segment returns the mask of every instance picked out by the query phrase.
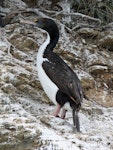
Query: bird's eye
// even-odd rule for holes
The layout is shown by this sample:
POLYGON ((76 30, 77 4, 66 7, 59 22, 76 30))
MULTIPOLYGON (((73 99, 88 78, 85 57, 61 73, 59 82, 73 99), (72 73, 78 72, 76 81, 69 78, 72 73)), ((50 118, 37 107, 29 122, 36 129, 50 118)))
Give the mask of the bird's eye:
POLYGON ((44 23, 41 19, 40 19, 36 22, 41 25, 44 23))

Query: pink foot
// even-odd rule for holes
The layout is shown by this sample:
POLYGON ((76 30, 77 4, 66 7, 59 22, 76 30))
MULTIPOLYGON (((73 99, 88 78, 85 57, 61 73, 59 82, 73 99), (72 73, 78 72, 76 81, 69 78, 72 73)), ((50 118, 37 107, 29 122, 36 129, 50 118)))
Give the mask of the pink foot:
POLYGON ((58 117, 60 117, 58 115, 60 111, 61 107, 58 103, 55 111, 53 114, 53 116, 58 117))
POLYGON ((62 111, 61 118, 64 119, 65 119, 66 114, 67 110, 66 109, 62 109, 62 111))

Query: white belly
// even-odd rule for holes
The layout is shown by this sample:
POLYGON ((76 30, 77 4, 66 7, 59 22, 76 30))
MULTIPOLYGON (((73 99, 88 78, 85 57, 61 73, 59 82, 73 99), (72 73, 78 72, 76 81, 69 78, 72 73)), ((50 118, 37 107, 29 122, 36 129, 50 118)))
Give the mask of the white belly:
POLYGON ((55 104, 56 104, 56 94, 58 90, 58 88, 49 78, 46 74, 42 66, 43 61, 48 61, 47 59, 43 58, 43 55, 44 51, 48 44, 50 40, 50 38, 48 34, 47 35, 47 39, 44 44, 40 47, 37 55, 37 66, 38 76, 42 86, 45 92, 51 101, 55 104))
POLYGON ((48 77, 42 67, 42 65, 37 65, 38 75, 39 79, 44 90, 47 95, 51 101, 55 104, 56 104, 56 94, 58 90, 58 88, 48 77))

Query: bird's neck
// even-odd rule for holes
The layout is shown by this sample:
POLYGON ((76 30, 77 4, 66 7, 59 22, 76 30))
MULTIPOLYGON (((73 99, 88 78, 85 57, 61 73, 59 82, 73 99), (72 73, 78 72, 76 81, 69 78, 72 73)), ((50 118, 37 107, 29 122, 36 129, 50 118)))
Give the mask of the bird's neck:
POLYGON ((49 35, 50 39, 50 41, 49 41, 47 46, 45 50, 45 53, 50 51, 54 51, 53 50, 57 43, 59 38, 59 32, 55 32, 51 33, 47 33, 47 40, 49 35))
POLYGON ((48 45, 49 45, 50 41, 50 37, 48 33, 47 34, 47 39, 45 41, 40 47, 38 51, 37 57, 39 62, 39 59, 45 56, 44 55, 44 54, 46 50, 48 45))
POLYGON ((46 40, 40 47, 38 53, 38 57, 37 55, 38 58, 43 57, 43 58, 47 57, 48 54, 52 51, 53 51, 53 50, 57 43, 59 38, 59 33, 58 33, 54 35, 52 35, 47 32, 47 36, 46 40))
POLYGON ((48 45, 46 50, 49 51, 47 50, 52 51, 53 51, 53 50, 57 43, 59 38, 59 35, 55 34, 57 35, 50 35, 50 43, 48 45))

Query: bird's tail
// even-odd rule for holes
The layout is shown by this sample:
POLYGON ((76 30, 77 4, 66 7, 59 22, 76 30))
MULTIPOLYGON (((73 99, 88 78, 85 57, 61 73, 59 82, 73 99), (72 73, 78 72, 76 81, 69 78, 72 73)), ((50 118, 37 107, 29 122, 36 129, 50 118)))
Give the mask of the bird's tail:
MULTIPOLYGON (((72 114, 73 114, 73 123, 74 123, 74 128, 76 128, 77 132, 80 132, 80 122, 79 122, 79 115, 78 115, 79 111, 77 109, 76 110, 74 109, 72 110, 72 114)), ((75 130, 75 129, 74 129, 75 130)))

